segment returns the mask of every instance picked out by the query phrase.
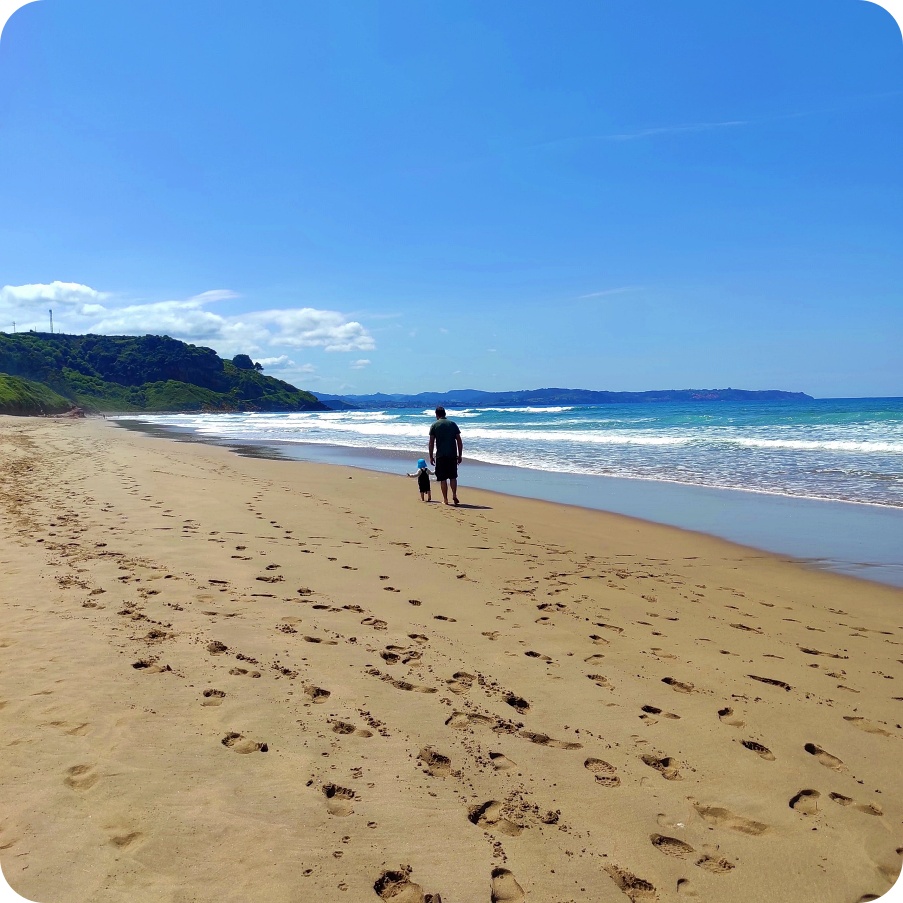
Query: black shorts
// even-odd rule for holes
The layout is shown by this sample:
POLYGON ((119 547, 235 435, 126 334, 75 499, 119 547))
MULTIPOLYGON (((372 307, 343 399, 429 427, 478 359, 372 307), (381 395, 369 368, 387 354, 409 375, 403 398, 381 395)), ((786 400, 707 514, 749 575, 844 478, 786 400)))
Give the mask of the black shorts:
POLYGON ((453 479, 457 479, 457 456, 436 456, 435 475, 437 480, 442 481, 453 479))

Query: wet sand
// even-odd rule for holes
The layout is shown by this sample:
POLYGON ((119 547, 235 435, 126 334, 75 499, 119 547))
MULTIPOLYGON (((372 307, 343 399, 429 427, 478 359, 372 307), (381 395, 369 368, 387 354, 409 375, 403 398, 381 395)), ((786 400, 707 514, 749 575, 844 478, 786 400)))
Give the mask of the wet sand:
POLYGON ((239 457, 224 448, 159 440, 98 421, 39 420, 0 417, 0 517, 3 619, 0 623, 0 865, 15 890, 37 901, 378 901, 434 903, 696 900, 859 902, 884 894, 901 872, 902 592, 701 535, 620 516, 461 487, 461 508, 421 503, 414 479, 337 466, 239 457))

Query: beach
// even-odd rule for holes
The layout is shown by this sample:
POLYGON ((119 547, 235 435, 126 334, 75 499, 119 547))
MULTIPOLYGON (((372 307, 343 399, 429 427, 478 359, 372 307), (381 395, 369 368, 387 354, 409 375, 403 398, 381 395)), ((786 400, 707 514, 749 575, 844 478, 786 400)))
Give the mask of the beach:
POLYGON ((810 568, 793 559, 643 520, 468 487, 465 465, 458 508, 420 502, 415 479, 335 465, 239 456, 223 447, 155 438, 99 420, 0 418, 0 532, 2 536, 0 866, 15 891, 36 901, 274 901, 437 903, 695 900, 858 902, 884 895, 901 873, 902 590, 810 568))

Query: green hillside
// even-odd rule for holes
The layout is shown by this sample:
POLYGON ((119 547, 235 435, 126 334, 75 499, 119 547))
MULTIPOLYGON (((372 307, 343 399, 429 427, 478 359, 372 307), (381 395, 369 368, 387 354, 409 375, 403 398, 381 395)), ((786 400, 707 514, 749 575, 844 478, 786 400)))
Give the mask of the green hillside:
MULTIPOLYGON (((125 336, 69 335, 31 332, 14 334, 0 333, 0 374, 19 379, 3 383, 4 399, 9 395, 11 405, 31 397, 30 410, 17 409, 16 413, 44 413, 59 410, 48 399, 62 398, 64 410, 74 406, 97 412, 273 411, 327 410, 314 395, 265 374, 247 355, 238 355, 230 361, 221 359, 212 349, 184 343, 166 336, 125 336), (30 381, 32 395, 26 395, 23 380, 30 381), (34 393, 38 388, 49 393, 45 400, 34 393)), ((14 413, 0 400, 0 412, 14 413)))
POLYGON ((65 413, 72 408, 73 403, 42 384, 18 377, 0 374, 0 414, 14 415, 53 414, 65 413))

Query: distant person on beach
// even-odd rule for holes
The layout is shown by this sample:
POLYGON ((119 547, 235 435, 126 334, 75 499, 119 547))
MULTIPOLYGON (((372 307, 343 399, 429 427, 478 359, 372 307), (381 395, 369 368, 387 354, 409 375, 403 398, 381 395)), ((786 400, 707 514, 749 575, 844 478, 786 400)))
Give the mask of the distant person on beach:
POLYGON ((417 477, 421 500, 431 502, 431 498, 430 475, 435 473, 427 467, 425 459, 421 458, 417 463, 418 470, 413 473, 408 473, 408 477, 417 477))
POLYGON ((435 474, 440 486, 445 504, 448 505, 448 482, 451 484, 453 502, 456 506, 460 503, 457 494, 457 468, 462 460, 463 445, 460 430, 455 422, 447 419, 444 407, 438 406, 435 410, 436 421, 431 425, 429 433, 429 449, 430 463, 435 466, 435 474))

